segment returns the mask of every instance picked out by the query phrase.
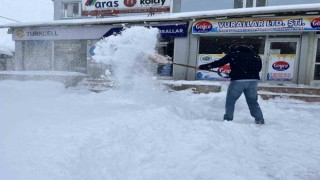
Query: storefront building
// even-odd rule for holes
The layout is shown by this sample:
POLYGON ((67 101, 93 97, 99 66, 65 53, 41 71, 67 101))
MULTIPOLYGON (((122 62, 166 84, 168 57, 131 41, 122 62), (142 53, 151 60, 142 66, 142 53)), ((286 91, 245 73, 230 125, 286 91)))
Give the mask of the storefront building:
MULTIPOLYGON (((128 0, 120 1, 116 0, 112 1, 104 1, 100 0, 96 1, 82 0, 71 1, 69 0, 54 0, 54 17, 55 21, 43 24, 37 23, 26 23, 28 24, 19 23, 9 27, 14 41, 16 54, 15 58, 7 69, 9 75, 12 70, 17 72, 12 74, 29 74, 27 72, 47 72, 53 74, 72 74, 90 77, 97 78, 103 74, 108 65, 98 64, 93 60, 95 45, 101 39, 120 32, 124 27, 137 26, 142 26, 158 28, 160 34, 158 43, 156 49, 158 53, 173 58, 174 54, 173 52, 175 42, 188 37, 188 21, 154 20, 149 20, 150 13, 171 13, 173 0, 141 1, 134 1, 128 0), (141 14, 145 16, 143 19, 135 18, 126 22, 128 15, 141 14), (116 16, 125 16, 117 20, 112 19, 116 16), (75 19, 83 19, 75 23, 75 19)), ((154 73, 158 76, 165 77, 171 79, 173 70, 171 65, 160 65, 154 73)), ((6 72, 1 73, 6 75, 6 72)))
MULTIPOLYGON (((199 46, 197 57, 197 65, 199 65, 211 62, 224 56, 228 51, 228 47, 233 44, 243 44, 252 47, 256 53, 260 55, 263 61, 263 69, 260 74, 262 82, 281 84, 317 84, 320 79, 319 64, 319 60, 316 56, 318 53, 318 38, 317 33, 320 29, 320 20, 319 16, 313 16, 299 15, 297 16, 281 16, 250 18, 233 18, 220 20, 214 19, 207 19, 196 21, 193 25, 192 34, 196 36, 199 46)), ((196 79, 205 80, 228 80, 228 72, 230 69, 228 65, 216 69, 219 73, 200 71, 196 73, 196 79)))
MULTIPOLYGON (((38 23, 20 23, 3 26, 9 28, 16 43, 16 51, 14 63, 7 70, 24 71, 51 71, 74 72, 82 73, 86 76, 98 77, 103 71, 104 65, 94 63, 93 59, 95 43, 102 38, 119 32, 124 26, 128 27, 136 25, 149 27, 150 26, 158 28, 161 35, 157 48, 159 54, 171 56, 174 62, 191 66, 196 66, 216 60, 224 56, 231 44, 243 44, 251 46, 263 59, 263 69, 261 73, 261 82, 275 84, 289 84, 320 85, 320 32, 320 16, 319 12, 320 4, 319 4, 265 7, 246 9, 236 9, 199 12, 163 14, 154 16, 133 16, 129 18, 121 17, 94 19, 68 20, 58 20, 44 24, 38 23)), ((202 71, 195 71, 195 69, 176 65, 169 65, 158 69, 157 75, 176 80, 209 80, 228 81, 227 72, 231 69, 227 66, 217 69, 220 73, 214 73, 202 71)))
MULTIPOLYGON (((311 4, 309 5, 295 5, 267 7, 262 7, 244 10, 240 9, 213 11, 212 15, 203 14, 199 17, 194 18, 190 21, 191 26, 188 49, 185 52, 188 56, 187 60, 175 59, 179 63, 184 63, 190 66, 197 66, 214 61, 224 56, 228 51, 228 47, 233 44, 242 44, 250 46, 260 55, 263 61, 263 68, 260 74, 261 82, 275 85, 284 84, 307 85, 320 85, 320 60, 319 56, 320 52, 319 41, 320 29, 319 24, 320 17, 318 8, 319 4, 311 4)), ((203 71, 196 71, 190 68, 174 67, 174 79, 201 80, 228 81, 229 79, 227 74, 230 69, 228 65, 215 69, 218 73, 203 71)))
MULTIPOLYGON (((23 71, 74 72, 80 73, 86 76, 97 78, 103 73, 107 65, 102 64, 98 64, 93 60, 95 45, 101 39, 121 32, 125 28, 119 25, 100 25, 96 24, 88 25, 81 24, 64 26, 51 24, 50 26, 32 26, 34 27, 24 26, 11 28, 13 39, 16 43, 16 53, 15 60, 12 65, 8 70, 23 71)), ((174 56, 173 51, 175 39, 180 39, 187 38, 188 34, 188 22, 154 22, 151 24, 147 25, 137 22, 125 25, 126 27, 135 26, 143 26, 157 28, 159 29, 159 42, 156 47, 157 52, 160 54, 172 57, 174 56)), ((172 65, 163 65, 158 67, 157 72, 153 72, 157 75, 170 78, 172 77, 172 65)))

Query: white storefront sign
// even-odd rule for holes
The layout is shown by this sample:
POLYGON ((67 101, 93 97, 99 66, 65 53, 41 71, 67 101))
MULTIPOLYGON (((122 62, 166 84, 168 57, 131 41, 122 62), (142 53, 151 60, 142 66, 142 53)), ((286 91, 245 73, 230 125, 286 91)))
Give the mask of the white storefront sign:
POLYGON ((83 26, 81 27, 36 27, 20 28, 14 29, 13 34, 13 40, 61 40, 82 39, 100 39, 106 31, 110 30, 111 28, 112 27, 104 26, 91 26, 85 27, 87 26, 83 26))
POLYGON ((222 33, 235 33, 270 32, 285 32, 316 31, 320 31, 320 16, 293 16, 291 17, 277 17, 255 18, 228 19, 222 20, 201 20, 194 22, 192 32, 194 34, 199 34, 222 33))

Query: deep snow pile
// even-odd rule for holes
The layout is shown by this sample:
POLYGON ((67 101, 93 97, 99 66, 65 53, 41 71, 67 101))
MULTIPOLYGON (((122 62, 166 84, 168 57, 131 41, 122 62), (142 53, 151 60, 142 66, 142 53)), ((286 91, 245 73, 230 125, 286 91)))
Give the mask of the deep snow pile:
MULTIPOLYGON (((276 179, 287 180, 320 180, 320 138, 319 103, 306 103, 298 101, 285 100, 259 101, 265 116, 266 124, 262 126, 256 125, 248 110, 245 100, 242 96, 237 103, 234 122, 222 122, 226 90, 220 93, 200 94, 193 94, 191 90, 168 93, 149 73, 133 73, 137 66, 133 65, 145 45, 132 43, 135 38, 124 34, 126 41, 122 39, 115 41, 113 47, 122 51, 113 53, 114 60, 115 70, 117 85, 116 89, 98 93, 82 90, 67 89, 60 83, 48 81, 36 82, 0 81, 0 179, 17 180, 143 180, 210 180, 214 179, 225 180, 235 179, 240 180, 272 180, 276 179), (126 43, 131 51, 122 48, 121 43, 126 43), (116 62, 121 57, 127 59, 126 63, 116 62), (122 70, 122 66, 127 68, 122 70)), ((155 32, 144 29, 144 37, 154 38, 155 32)), ((138 67, 148 71, 147 63, 138 63, 138 67)), ((145 48, 153 52, 154 44, 149 44, 153 48, 145 48)), ((141 31, 135 28, 131 31, 141 31)))

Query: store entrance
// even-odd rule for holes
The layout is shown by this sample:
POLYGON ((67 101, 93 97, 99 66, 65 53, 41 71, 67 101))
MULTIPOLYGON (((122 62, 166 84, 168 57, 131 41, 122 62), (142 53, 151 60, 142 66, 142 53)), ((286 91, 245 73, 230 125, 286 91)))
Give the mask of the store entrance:
POLYGON ((263 78, 266 82, 285 83, 296 83, 297 81, 296 73, 297 71, 298 59, 299 39, 269 39, 267 42, 267 53, 266 60, 265 73, 263 78))

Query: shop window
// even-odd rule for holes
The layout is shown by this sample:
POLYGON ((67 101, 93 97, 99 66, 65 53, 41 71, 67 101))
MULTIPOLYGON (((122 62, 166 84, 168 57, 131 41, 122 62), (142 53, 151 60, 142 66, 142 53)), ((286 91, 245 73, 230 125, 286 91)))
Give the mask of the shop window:
POLYGON ((320 80, 320 63, 315 65, 314 79, 315 80, 320 80))
POLYGON ((256 7, 261 7, 266 6, 267 2, 267 0, 234 0, 234 8, 241 8, 256 7))
POLYGON ((229 47, 234 44, 250 46, 256 53, 260 54, 264 54, 265 41, 265 37, 263 36, 252 36, 250 37, 201 37, 200 39, 199 54, 224 54, 228 53, 229 47))
POLYGON ((314 75, 314 80, 320 80, 320 39, 319 37, 317 44, 316 58, 315 60, 314 75))
POLYGON ((85 40, 63 40, 59 41, 55 41, 54 44, 54 60, 55 58, 54 66, 54 70, 61 71, 66 71, 77 72, 86 73, 87 59, 87 55, 86 50, 87 44, 85 40))
POLYGON ((23 70, 34 71, 42 71, 51 70, 52 66, 51 65, 51 41, 37 40, 38 41, 33 40, 35 41, 25 41, 24 44, 24 57, 22 66, 23 70))
POLYGON ((273 50, 278 50, 280 51, 279 54, 296 54, 296 50, 297 42, 272 42, 270 46, 270 49, 273 50))
POLYGON ((293 38, 291 39, 296 38, 300 38, 300 35, 269 35, 269 39, 273 39, 286 38, 293 38))
MULTIPOLYGON (((158 53, 161 55, 168 57, 168 60, 173 60, 174 50, 174 38, 165 38, 167 39, 163 39, 159 40, 159 41, 156 48, 157 48, 158 53)), ((162 65, 159 64, 157 68, 157 74, 158 76, 167 77, 171 77, 173 72, 173 66, 172 64, 162 65)))
POLYGON ((6 54, 1 54, 1 51, 0 53, 0 71, 2 71, 6 70, 6 61, 10 60, 9 59, 9 56, 5 55, 6 54))
POLYGON ((67 18, 77 18, 81 16, 81 4, 79 3, 63 3, 62 6, 62 17, 67 18))

